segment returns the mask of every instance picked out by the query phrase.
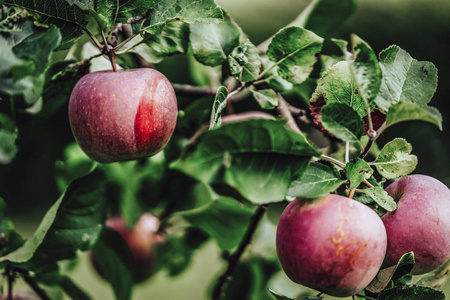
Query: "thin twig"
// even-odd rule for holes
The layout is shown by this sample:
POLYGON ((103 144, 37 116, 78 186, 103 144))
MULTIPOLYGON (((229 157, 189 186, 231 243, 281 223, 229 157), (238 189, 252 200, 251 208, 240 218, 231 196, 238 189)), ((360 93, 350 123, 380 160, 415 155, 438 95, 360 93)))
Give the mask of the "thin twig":
POLYGON ((126 44, 133 39, 138 36, 143 32, 145 31, 141 30, 133 34, 128 37, 118 45, 113 48, 114 51, 116 51, 123 47, 126 44))
POLYGON ((7 289, 8 296, 8 300, 13 300, 12 294, 13 292, 13 285, 15 278, 14 279, 15 275, 14 272, 10 266, 6 266, 6 272, 8 283, 8 291, 7 289))
POLYGON ((332 157, 325 155, 321 155, 320 159, 322 159, 326 161, 328 161, 342 168, 345 168, 345 163, 342 162, 332 157))
POLYGON ((180 96, 200 97, 205 96, 215 96, 217 91, 217 88, 207 87, 199 87, 186 84, 182 84, 174 83, 172 85, 176 93, 180 96))
POLYGON ((277 94, 278 102, 278 104, 277 109, 280 115, 285 119, 286 119, 286 126, 292 130, 302 135, 302 131, 301 131, 292 115, 288 104, 284 98, 279 94, 277 94))
MULTIPOLYGON (((140 55, 136 53, 132 52, 131 54, 134 59, 136 62, 139 68, 155 68, 153 64, 147 61, 140 55)), ((124 24, 122 27, 122 36, 125 38, 123 39, 127 39, 133 34, 131 26, 127 24, 124 24)), ((119 55, 121 54, 119 53, 115 53, 119 55)))
POLYGON ((387 122, 384 122, 377 131, 371 131, 373 132, 369 135, 369 139, 368 142, 364 148, 361 152, 359 156, 359 158, 364 159, 370 151, 371 148, 373 144, 385 129, 387 128, 386 123, 387 122))
POLYGON ((366 157, 370 150, 375 140, 374 138, 370 138, 369 136, 369 139, 366 145, 359 155, 359 158, 364 159, 366 157))
POLYGON ((345 163, 347 164, 350 160, 350 144, 351 143, 347 142, 345 144, 346 149, 345 147, 345 163))
POLYGON ((51 300, 51 298, 47 295, 46 291, 39 286, 33 279, 31 276, 23 274, 23 276, 22 276, 24 280, 33 290, 42 300, 51 300))
POLYGON ((97 48, 102 49, 102 45, 101 44, 97 39, 92 32, 90 32, 87 28, 83 28, 83 29, 88 35, 97 47, 97 48))
POLYGON ((229 257, 228 262, 228 267, 224 273, 220 276, 218 281, 213 291, 212 300, 219 300, 223 293, 226 284, 232 275, 243 253, 246 248, 250 243, 253 235, 258 225, 266 210, 266 205, 262 205, 257 208, 250 221, 250 223, 244 236, 237 250, 229 257))

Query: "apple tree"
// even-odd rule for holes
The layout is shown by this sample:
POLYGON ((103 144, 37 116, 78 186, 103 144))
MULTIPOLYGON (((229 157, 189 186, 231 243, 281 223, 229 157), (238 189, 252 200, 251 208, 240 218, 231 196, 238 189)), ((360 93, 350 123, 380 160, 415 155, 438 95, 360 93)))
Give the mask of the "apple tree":
MULTIPOLYGON (((106 282, 117 300, 133 299, 136 286, 151 284, 152 278, 164 272, 171 281, 189 270, 194 256, 208 243, 213 243, 224 267, 208 282, 201 283, 205 288, 204 299, 328 299, 329 295, 357 299, 446 299, 443 290, 450 268, 450 191, 446 185, 430 176, 413 174, 419 161, 411 146, 401 135, 383 143, 378 138, 399 123, 426 122, 443 131, 443 117, 437 108, 429 105, 437 88, 437 69, 433 63, 413 58, 406 50, 394 44, 376 53, 365 38, 352 33, 348 40, 334 38, 332 32, 356 11, 356 0, 312 0, 296 19, 256 45, 229 13, 213 0, 154 0, 132 1, 94 0, 0 0, 0 162, 3 167, 13 166, 24 155, 34 164, 45 160, 52 176, 41 176, 40 181, 52 181, 60 193, 59 199, 52 199, 29 238, 19 233, 7 209, 16 199, 0 198, 0 266, 3 270, 2 299, 20 299, 21 293, 30 293, 39 299, 93 299, 90 290, 79 284, 71 271, 85 258, 106 282), (47 157, 32 150, 44 141, 34 138, 46 130, 61 137, 45 149, 47 157), (180 56, 182 63, 172 65, 175 74, 164 74, 163 62, 180 56), (29 287, 27 292, 19 291, 16 284, 18 277, 29 287)), ((193 299, 186 290, 184 299, 193 299)))

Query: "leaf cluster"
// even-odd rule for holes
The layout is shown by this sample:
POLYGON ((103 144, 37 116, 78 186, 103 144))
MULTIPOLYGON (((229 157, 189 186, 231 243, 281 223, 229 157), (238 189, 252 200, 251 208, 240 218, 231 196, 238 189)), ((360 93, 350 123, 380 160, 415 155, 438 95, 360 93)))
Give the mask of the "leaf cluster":
MULTIPOLYGON (((380 215, 396 209, 396 202, 383 190, 384 183, 412 173, 419 162, 410 144, 402 138, 397 138, 378 148, 377 139, 389 127, 401 122, 416 120, 432 123, 442 130, 442 117, 437 109, 428 105, 437 87, 437 68, 431 63, 414 59, 404 50, 394 44, 376 55, 368 43, 354 34, 348 41, 330 39, 331 31, 355 11, 355 1, 313 0, 295 20, 259 45, 255 45, 230 15, 211 0, 155 0, 133 1, 91 0, 3 0, 0 19, 0 164, 10 164, 16 157, 22 117, 53 118, 63 112, 74 84, 89 70, 111 68, 131 68, 157 64, 172 55, 186 55, 197 86, 175 85, 177 93, 187 92, 187 96, 179 97, 178 128, 167 148, 157 156, 136 161, 100 165, 89 159, 76 144, 66 145, 62 159, 55 162, 55 178, 62 195, 48 211, 32 238, 24 239, 13 228, 5 213, 6 205, 0 201, 0 230, 7 238, 6 246, 0 239, 0 265, 44 285, 56 285, 72 298, 90 299, 89 295, 74 283, 61 267, 62 262, 75 261, 81 251, 92 251, 97 257, 117 299, 131 299, 136 277, 130 259, 131 253, 119 236, 104 226, 106 218, 111 215, 122 215, 131 228, 144 212, 151 212, 161 220, 161 231, 167 235, 166 242, 157 248, 158 261, 153 272, 165 271, 170 276, 177 276, 187 270, 196 251, 211 240, 223 254, 224 260, 230 264, 237 250, 251 248, 241 258, 224 299, 291 299, 266 288, 280 269, 271 240, 257 230, 251 245, 242 244, 254 215, 260 206, 283 207, 294 198, 317 198, 332 193, 350 196, 374 209, 380 215), (331 40, 340 53, 323 53, 325 40, 331 40), (319 130, 327 133, 318 140, 315 133, 319 130), (227 116, 238 116, 235 122, 226 121, 227 116), (244 287, 241 278, 252 278, 244 287), (254 110, 261 114, 244 115, 254 110)), ((405 255, 396 267, 382 269, 365 293, 376 294, 377 299, 442 299, 442 292, 409 284, 413 255, 405 255)), ((273 236, 274 225, 269 216, 258 224, 273 236)), ((299 294, 299 299, 323 299, 322 295, 299 294)))

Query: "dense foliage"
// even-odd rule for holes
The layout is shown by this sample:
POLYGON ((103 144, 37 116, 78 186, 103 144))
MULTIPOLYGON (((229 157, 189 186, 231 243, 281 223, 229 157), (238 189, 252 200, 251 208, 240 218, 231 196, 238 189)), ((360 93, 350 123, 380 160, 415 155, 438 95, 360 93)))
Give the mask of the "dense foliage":
MULTIPOLYGON (((413 173, 419 161, 410 144, 400 136, 380 146, 377 139, 394 124, 410 121, 428 122, 442 131, 443 118, 439 110, 429 104, 437 88, 437 69, 431 62, 414 59, 407 51, 394 44, 377 54, 363 38, 353 34, 349 41, 331 38, 330 33, 355 11, 356 1, 313 0, 295 20, 259 45, 255 45, 230 15, 212 0, 154 0, 132 1, 92 0, 0 0, 0 165, 9 166, 22 151, 33 152, 18 146, 21 139, 32 139, 33 133, 26 133, 24 124, 34 119, 67 118, 67 107, 72 89, 81 77, 91 71, 153 67, 171 55, 188 56, 191 75, 188 84, 172 83, 178 98, 177 127, 167 147, 155 156, 126 162, 103 164, 91 160, 73 140, 61 142, 60 157, 54 162, 55 181, 62 194, 46 213, 32 237, 25 239, 16 232, 6 212, 6 203, 15 199, 0 199, 0 267, 4 269, 10 291, 15 276, 23 277, 42 299, 49 299, 45 289, 55 286, 73 299, 91 299, 89 292, 74 282, 65 266, 76 264, 80 251, 91 251, 100 259, 96 261, 118 300, 131 299, 136 281, 129 251, 121 238, 104 225, 109 216, 120 215, 132 228, 143 213, 151 213, 160 219, 159 233, 165 239, 155 247, 156 257, 151 276, 163 271, 174 277, 189 269, 192 256, 209 240, 214 240, 223 253, 226 266, 213 282, 208 297, 214 299, 291 299, 283 295, 288 291, 268 289, 268 283, 280 277, 281 271, 272 237, 282 209, 294 198, 313 199, 332 193, 347 196, 368 206, 381 216, 396 209, 396 201, 384 189, 389 182, 413 173)), ((372 283, 356 297, 370 299, 446 299, 440 289, 449 275, 437 269, 418 282, 412 280, 414 253, 406 253, 396 265, 382 268, 372 283)), ((322 299, 328 296, 300 287, 292 296, 298 299, 322 299)))

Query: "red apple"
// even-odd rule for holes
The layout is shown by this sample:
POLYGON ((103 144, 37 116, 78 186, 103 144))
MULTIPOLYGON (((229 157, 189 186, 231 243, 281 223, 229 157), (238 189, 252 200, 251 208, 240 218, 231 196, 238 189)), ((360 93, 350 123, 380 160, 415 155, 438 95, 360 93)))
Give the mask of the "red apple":
POLYGON ((73 134, 76 140, 85 153, 94 160, 101 162, 112 162, 136 159, 153 155, 162 150, 170 139, 175 128, 177 116, 177 102, 175 93, 171 84, 165 76, 154 69, 143 68, 139 69, 114 71, 103 71, 90 73, 81 78, 72 91, 69 104, 69 119, 73 134))
POLYGON ((277 253, 282 267, 289 278, 295 282, 333 296, 344 297, 356 294, 365 288, 374 278, 382 265, 386 249, 386 233, 382 222, 378 215, 370 208, 358 202, 342 196, 331 194, 320 199, 310 200, 296 199, 290 203, 282 213, 277 229, 276 240, 277 253))
POLYGON ((440 181, 432 177, 424 175, 409 175, 395 181, 386 188, 387 193, 397 201, 397 209, 384 215, 382 219, 386 228, 388 239, 386 259, 387 264, 391 265, 396 263, 404 253, 414 251, 415 263, 412 274, 422 274, 433 270, 440 266, 450 259, 450 190, 440 181))
MULTIPOLYGON (((106 225, 118 232, 128 246, 133 257, 134 267, 132 271, 135 282, 140 282, 148 278, 152 273, 155 262, 155 248, 158 244, 163 243, 165 239, 158 231, 160 222, 158 218, 150 213, 146 213, 141 216, 133 228, 129 228, 123 218, 119 217, 111 217, 106 221, 106 225)), ((94 258, 93 264, 98 268, 99 267, 94 258)), ((102 270, 98 270, 100 274, 102 274, 102 270)))

